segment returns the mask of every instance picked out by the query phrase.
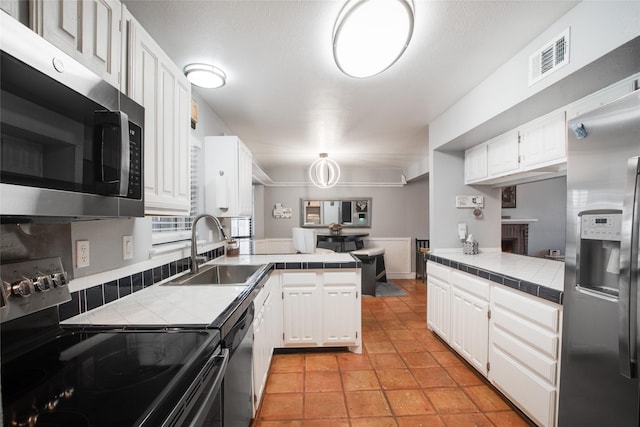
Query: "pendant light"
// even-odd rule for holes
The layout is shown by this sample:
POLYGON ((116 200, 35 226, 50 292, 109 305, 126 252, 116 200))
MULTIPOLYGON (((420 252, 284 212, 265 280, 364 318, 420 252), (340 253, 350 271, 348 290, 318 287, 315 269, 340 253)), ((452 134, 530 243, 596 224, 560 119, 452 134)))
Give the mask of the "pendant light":
POLYGON ((411 40, 414 23, 414 6, 412 0, 348 0, 338 15, 333 32, 333 52, 335 61, 339 69, 349 76, 360 78, 370 77, 386 70, 400 58, 411 40))
POLYGON ((340 177, 340 166, 333 160, 329 159, 327 153, 320 153, 320 157, 312 163, 309 169, 309 175, 312 182, 317 188, 329 188, 335 186, 340 177))

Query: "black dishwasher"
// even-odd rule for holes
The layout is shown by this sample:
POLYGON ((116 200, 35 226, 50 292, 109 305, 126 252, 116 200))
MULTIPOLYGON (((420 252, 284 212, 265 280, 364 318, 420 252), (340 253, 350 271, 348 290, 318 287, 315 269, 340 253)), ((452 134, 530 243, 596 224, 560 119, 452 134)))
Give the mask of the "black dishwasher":
POLYGON ((249 426, 253 415, 252 398, 252 358, 253 336, 252 325, 254 318, 254 305, 252 301, 242 315, 235 323, 231 330, 226 334, 222 341, 222 349, 228 349, 230 357, 223 383, 224 425, 228 427, 249 426))

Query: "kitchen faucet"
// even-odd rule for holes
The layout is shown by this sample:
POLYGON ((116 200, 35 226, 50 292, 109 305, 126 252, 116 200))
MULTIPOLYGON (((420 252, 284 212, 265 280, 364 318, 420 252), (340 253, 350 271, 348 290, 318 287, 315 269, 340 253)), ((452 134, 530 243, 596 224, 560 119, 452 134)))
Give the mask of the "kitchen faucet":
POLYGON ((197 262, 197 255, 196 232, 196 226, 199 220, 203 218, 208 218, 213 220, 225 240, 229 240, 229 238, 221 224, 218 218, 212 215, 208 214, 199 214, 193 221, 192 225, 191 248, 191 273, 193 274, 198 273, 199 268, 197 262))

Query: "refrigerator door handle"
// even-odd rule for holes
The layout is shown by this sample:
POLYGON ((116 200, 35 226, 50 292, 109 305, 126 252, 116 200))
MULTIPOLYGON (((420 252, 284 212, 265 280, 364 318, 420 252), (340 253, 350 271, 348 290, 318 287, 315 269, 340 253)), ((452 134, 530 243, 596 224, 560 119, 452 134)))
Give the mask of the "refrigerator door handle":
POLYGON ((628 378, 637 378, 637 363, 640 326, 640 319, 638 319, 638 280, 640 257, 639 242, 640 228, 639 224, 640 218, 640 155, 628 159, 627 175, 622 218, 619 288, 620 292, 619 303, 619 360, 620 374, 628 378))

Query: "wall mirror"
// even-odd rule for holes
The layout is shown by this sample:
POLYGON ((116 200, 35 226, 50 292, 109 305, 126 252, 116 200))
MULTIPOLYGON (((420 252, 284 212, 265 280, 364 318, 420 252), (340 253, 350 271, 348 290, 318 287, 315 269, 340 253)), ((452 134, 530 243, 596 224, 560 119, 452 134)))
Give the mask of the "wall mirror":
POLYGON ((371 227, 371 198, 356 198, 352 199, 301 199, 301 221, 302 227, 327 227, 332 223, 338 223, 345 227, 371 227))

